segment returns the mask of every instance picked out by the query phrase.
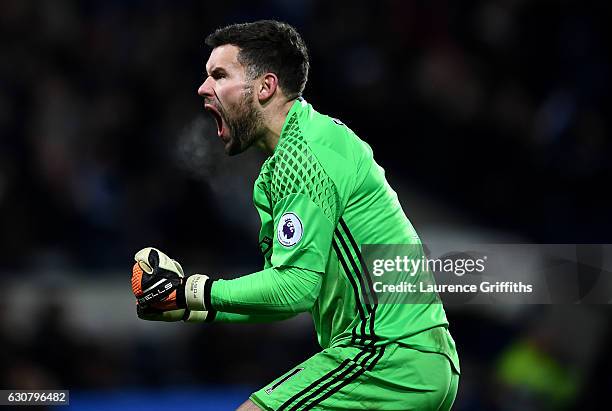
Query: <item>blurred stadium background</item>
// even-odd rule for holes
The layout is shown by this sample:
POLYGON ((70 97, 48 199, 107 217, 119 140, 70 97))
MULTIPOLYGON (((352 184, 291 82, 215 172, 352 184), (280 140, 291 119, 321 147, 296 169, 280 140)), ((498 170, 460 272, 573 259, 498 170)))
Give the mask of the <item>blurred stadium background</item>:
MULTIPOLYGON (((259 269, 261 262, 257 246, 258 218, 250 199, 262 156, 254 152, 232 159, 223 157, 197 94, 208 53, 203 37, 220 25, 272 17, 296 25, 309 46, 312 68, 305 96, 319 111, 340 118, 372 146, 406 212, 425 242, 450 241, 549 243, 611 243, 610 145, 610 25, 605 2, 501 0, 487 1, 352 1, 282 0, 238 2, 111 0, 100 1, 2 0, 0 6, 0 270, 5 295, 0 301, 0 389, 71 389, 73 410, 143 409, 233 409, 251 392, 318 350, 309 317, 271 325, 229 325, 157 324, 138 321, 128 283, 133 252, 146 245, 155 245, 181 261, 187 271, 202 271, 227 278, 259 269)), ((455 410, 602 410, 612 384, 610 308, 602 305, 450 307, 447 311, 464 371, 455 410)))

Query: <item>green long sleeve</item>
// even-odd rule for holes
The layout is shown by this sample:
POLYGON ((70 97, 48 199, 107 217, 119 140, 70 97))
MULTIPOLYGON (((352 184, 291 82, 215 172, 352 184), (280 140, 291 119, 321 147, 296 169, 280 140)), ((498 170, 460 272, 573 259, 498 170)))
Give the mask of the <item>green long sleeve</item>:
POLYGON ((294 314, 311 309, 318 296, 322 281, 321 274, 316 272, 294 267, 284 267, 280 268, 270 268, 232 280, 218 280, 213 282, 211 289, 211 303, 213 308, 219 312, 254 315, 259 314, 265 315, 274 314, 294 314))

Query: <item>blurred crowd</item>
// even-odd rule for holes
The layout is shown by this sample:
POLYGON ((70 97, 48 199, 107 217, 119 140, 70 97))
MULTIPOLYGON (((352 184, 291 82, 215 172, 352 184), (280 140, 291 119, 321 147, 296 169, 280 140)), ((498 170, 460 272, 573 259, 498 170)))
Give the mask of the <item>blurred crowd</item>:
MULTIPOLYGON (((3 263, 26 267, 41 261, 66 266, 113 267, 143 243, 152 242, 207 249, 223 252, 234 230, 224 229, 225 209, 232 207, 232 196, 222 201, 212 191, 212 178, 195 180, 196 173, 176 161, 181 132, 203 111, 196 90, 201 81, 208 52, 202 39, 219 25, 269 16, 290 21, 302 32, 310 48, 313 70, 304 96, 320 110, 341 118, 374 147, 377 159, 395 179, 430 193, 484 225, 518 231, 539 242, 605 242, 610 227, 609 200, 602 191, 610 174, 609 111, 610 80, 609 31, 600 3, 506 0, 479 2, 418 1, 350 2, 281 1, 208 3, 196 1, 6 1, 0 5, 0 82, 0 216, 3 263)), ((244 185, 234 188, 234 198, 248 208, 253 175, 240 175, 244 185)), ((232 169, 241 166, 231 160, 223 164, 232 169)))
MULTIPOLYGON (((206 35, 221 25, 264 18, 284 20, 299 28, 309 48, 312 69, 304 97, 320 111, 341 119, 373 147, 376 158, 403 193, 403 207, 418 230, 422 228, 409 194, 418 191, 462 215, 475 226, 513 232, 536 243, 610 243, 611 201, 605 191, 611 176, 610 109, 610 31, 604 2, 502 0, 486 1, 353 1, 279 0, 240 2, 112 0, 103 1, 3 0, 0 8, 0 276, 32 280, 48 272, 82 273, 83 278, 101 273, 128 278, 133 252, 146 245, 155 245, 178 257, 186 266, 231 275, 257 270, 262 264, 257 247, 258 218, 251 204, 252 186, 263 158, 255 152, 240 158, 225 159, 195 90, 204 79, 204 64, 210 51, 202 43, 206 35)), ((174 361, 185 365, 193 352, 215 352, 210 374, 180 366, 181 373, 168 372, 163 362, 154 369, 135 372, 137 359, 165 352, 163 344, 136 339, 115 347, 65 328, 63 298, 51 295, 35 317, 36 329, 21 341, 2 329, 2 388, 22 384, 90 389, 145 385, 236 383, 260 385, 317 349, 309 326, 298 327, 297 339, 276 326, 216 326, 191 332, 174 361)), ((489 376, 505 388, 523 380, 519 364, 547 363, 543 380, 560 382, 544 389, 538 380, 502 398, 525 398, 520 409, 570 408, 592 400, 582 386, 610 387, 609 359, 579 365, 577 376, 560 366, 567 363, 553 342, 567 337, 557 329, 545 338, 525 325, 536 328, 541 314, 504 321, 471 312, 448 313, 466 372, 457 410, 516 409, 517 403, 490 400, 489 394, 507 391, 490 387, 489 376), (539 406, 528 408, 534 391, 539 406)), ((609 314, 603 310, 597 342, 587 348, 596 359, 597 348, 609 339, 609 314)), ((9 311, 0 305, 0 318, 9 311)))

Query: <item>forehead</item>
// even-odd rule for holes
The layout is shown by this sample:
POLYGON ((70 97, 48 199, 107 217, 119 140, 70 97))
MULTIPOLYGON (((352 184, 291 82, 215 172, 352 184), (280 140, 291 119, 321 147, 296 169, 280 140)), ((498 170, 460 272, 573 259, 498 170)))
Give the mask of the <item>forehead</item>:
POLYGON ((238 61, 237 57, 240 50, 237 46, 227 44, 214 48, 209 57, 206 67, 208 73, 217 68, 222 68, 226 70, 242 70, 242 65, 238 61))

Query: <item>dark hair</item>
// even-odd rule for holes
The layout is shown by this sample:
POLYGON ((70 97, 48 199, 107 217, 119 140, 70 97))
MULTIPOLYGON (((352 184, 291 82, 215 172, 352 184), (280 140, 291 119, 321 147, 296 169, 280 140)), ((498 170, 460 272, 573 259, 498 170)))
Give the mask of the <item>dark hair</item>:
POLYGON ((254 22, 230 25, 216 30, 206 38, 205 43, 213 48, 228 44, 239 46, 238 60, 246 69, 247 75, 251 78, 257 77, 267 72, 274 72, 278 77, 280 86, 288 98, 295 98, 301 95, 307 82, 309 67, 309 59, 307 49, 304 42, 298 32, 289 24, 272 20, 263 20, 254 22))

